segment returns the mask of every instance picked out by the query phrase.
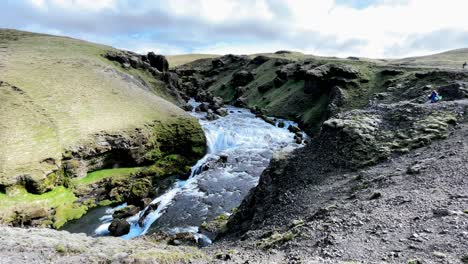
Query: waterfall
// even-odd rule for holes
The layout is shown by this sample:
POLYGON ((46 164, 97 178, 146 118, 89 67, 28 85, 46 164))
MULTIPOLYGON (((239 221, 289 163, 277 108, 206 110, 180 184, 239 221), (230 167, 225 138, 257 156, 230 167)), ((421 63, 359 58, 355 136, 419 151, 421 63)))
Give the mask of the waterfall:
MULTIPOLYGON (((297 125, 292 121, 280 120, 286 124, 284 128, 280 128, 267 123, 245 109, 228 106, 229 115, 213 121, 204 120, 205 113, 191 112, 194 116, 198 118, 207 139, 207 154, 192 167, 191 174, 187 180, 177 180, 172 187, 162 195, 154 199, 151 204, 159 204, 156 210, 147 215, 142 226, 138 225, 138 220, 148 207, 143 210, 138 214, 127 219, 131 226, 130 232, 121 238, 128 239, 145 234, 154 223, 166 214, 175 215, 171 210, 177 212, 178 216, 186 211, 187 215, 184 221, 168 220, 169 232, 177 233, 183 230, 196 234, 196 238, 200 238, 201 234, 197 234, 199 222, 203 221, 192 215, 200 214, 203 219, 221 212, 229 210, 238 205, 249 189, 255 186, 262 171, 266 167, 274 152, 286 148, 296 148, 302 146, 295 143, 294 134, 287 130, 288 124, 297 125), (221 154, 230 158, 226 165, 216 163, 221 154), (204 171, 200 168, 209 162, 213 162, 213 166, 204 171), (189 207, 183 202, 184 198, 192 202, 189 207), (194 209, 196 213, 187 212, 194 209), (201 191, 200 185, 204 185, 201 191)), ((116 208, 107 211, 105 216, 101 217, 102 225, 95 230, 96 235, 107 235, 113 212, 116 208)), ((193 106, 197 106, 197 102, 189 101, 193 106)))

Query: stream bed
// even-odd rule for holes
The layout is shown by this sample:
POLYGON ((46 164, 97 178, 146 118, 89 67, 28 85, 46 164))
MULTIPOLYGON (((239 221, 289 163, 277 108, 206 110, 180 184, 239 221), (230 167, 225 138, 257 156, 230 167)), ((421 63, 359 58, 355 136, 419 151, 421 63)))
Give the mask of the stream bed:
MULTIPOLYGON (((158 208, 146 216, 142 225, 137 222, 147 208, 138 214, 126 219, 131 225, 131 231, 121 238, 130 239, 154 231, 161 231, 171 234, 182 232, 192 232, 198 240, 198 227, 205 221, 209 221, 221 214, 230 212, 238 206, 250 190, 257 185, 260 175, 268 165, 275 152, 282 150, 292 150, 303 145, 295 143, 294 134, 287 130, 289 125, 298 125, 290 121, 278 119, 275 123, 284 122, 285 126, 281 128, 272 125, 257 117, 248 110, 231 106, 226 106, 229 114, 216 120, 210 121, 206 120, 206 113, 192 112, 194 116, 198 118, 207 139, 208 150, 206 155, 192 167, 192 175, 186 180, 179 180, 168 190, 162 195, 153 199, 152 204, 159 203, 158 208)), ((84 232, 95 236, 109 235, 108 228, 112 220, 112 214, 114 210, 124 207, 125 203, 115 208, 97 208, 69 226, 65 229, 71 232, 84 232)), ((189 103, 196 107, 198 103, 191 101, 189 103)))

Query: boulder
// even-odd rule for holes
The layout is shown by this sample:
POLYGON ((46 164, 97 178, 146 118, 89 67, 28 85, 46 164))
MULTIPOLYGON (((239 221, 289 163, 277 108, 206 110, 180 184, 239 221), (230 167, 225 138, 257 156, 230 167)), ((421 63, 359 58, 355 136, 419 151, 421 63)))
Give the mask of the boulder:
POLYGON ((130 205, 126 207, 116 211, 112 215, 114 219, 124 219, 137 214, 139 212, 139 208, 133 205, 130 205))
POLYGON ((284 128, 285 126, 285 125, 284 121, 280 121, 280 123, 279 121, 277 126, 280 128, 284 128))
POLYGON ((206 119, 210 121, 212 121, 218 119, 218 115, 217 117, 211 109, 210 108, 207 112, 206 119))
POLYGON ((242 70, 237 72, 233 75, 233 79, 231 81, 231 85, 235 87, 248 85, 247 84, 254 80, 254 76, 252 72, 244 70, 242 70))
POLYGON ((216 110, 222 107, 224 103, 223 104, 223 99, 220 97, 213 97, 209 106, 211 109, 215 111, 216 110))
POLYGON ((208 112, 209 108, 209 107, 206 103, 202 103, 194 109, 196 110, 194 111, 199 112, 208 112))
POLYGON ((169 67, 169 64, 165 56, 161 55, 158 55, 153 52, 149 52, 147 55, 148 60, 151 66, 157 69, 161 72, 165 72, 168 71, 169 67))
POLYGON ((218 108, 220 109, 216 109, 215 112, 216 114, 223 117, 228 115, 228 113, 227 109, 223 108, 218 108))
POLYGON ((130 224, 124 219, 114 219, 108 228, 108 230, 112 236, 122 236, 128 234, 130 230, 130 224))
POLYGON ((181 107, 183 110, 191 112, 194 108, 193 106, 189 104, 186 104, 181 107))

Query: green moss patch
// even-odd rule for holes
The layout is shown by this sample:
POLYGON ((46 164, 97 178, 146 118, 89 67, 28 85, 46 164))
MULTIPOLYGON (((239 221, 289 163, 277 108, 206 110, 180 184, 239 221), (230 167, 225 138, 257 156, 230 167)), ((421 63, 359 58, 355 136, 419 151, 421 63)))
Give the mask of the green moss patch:
POLYGON ((73 180, 73 183, 78 186, 81 185, 87 185, 99 182, 100 181, 107 178, 115 178, 115 179, 128 177, 132 174, 137 172, 141 170, 141 168, 139 167, 136 167, 132 168, 125 168, 105 169, 96 171, 88 173, 85 177, 73 180))
POLYGON ((31 217, 46 218, 52 220, 54 228, 60 228, 66 221, 79 218, 86 212, 87 208, 88 207, 75 204, 77 198, 71 190, 61 186, 57 187, 50 191, 39 195, 29 193, 21 186, 12 186, 7 188, 6 193, 0 193, 0 210, 1 219, 5 220, 9 220, 13 222, 23 220, 31 217), (55 216, 52 218, 52 210, 55 210, 55 216), (41 212, 39 215, 38 210, 43 209, 45 213, 41 212))

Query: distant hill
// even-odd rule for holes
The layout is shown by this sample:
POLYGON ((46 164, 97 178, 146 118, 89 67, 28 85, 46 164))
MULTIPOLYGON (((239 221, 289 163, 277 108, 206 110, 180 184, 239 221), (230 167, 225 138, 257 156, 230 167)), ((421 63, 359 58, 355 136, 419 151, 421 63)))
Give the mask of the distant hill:
POLYGON ((207 54, 183 54, 181 55, 172 55, 166 56, 169 62, 170 67, 175 67, 192 62, 196 60, 203 59, 207 59, 219 57, 221 55, 207 54))

